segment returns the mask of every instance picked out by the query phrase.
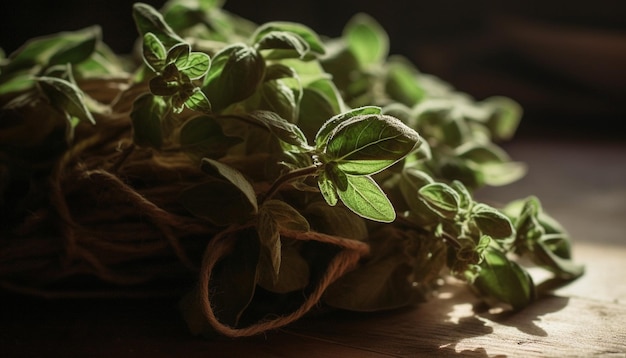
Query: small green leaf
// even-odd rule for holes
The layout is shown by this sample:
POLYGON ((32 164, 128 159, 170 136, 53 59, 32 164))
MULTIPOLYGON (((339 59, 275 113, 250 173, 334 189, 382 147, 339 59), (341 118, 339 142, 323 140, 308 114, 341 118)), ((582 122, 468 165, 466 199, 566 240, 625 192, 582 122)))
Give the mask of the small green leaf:
POLYGON ((68 119, 72 123, 71 118, 76 118, 80 121, 87 121, 95 125, 95 121, 85 102, 85 96, 82 90, 73 83, 63 79, 52 77, 43 76, 37 78, 37 82, 50 101, 52 105, 69 116, 68 119))
POLYGON ((472 195, 463 183, 459 181, 455 180, 449 185, 459 194, 459 206, 461 209, 468 210, 471 208, 474 202, 472 195))
POLYGON ((162 98, 147 93, 140 96, 134 101, 132 110, 130 114, 133 128, 133 140, 138 146, 149 147, 160 149, 163 142, 163 134, 161 122, 166 114, 168 106, 162 98))
POLYGON ((266 36, 271 33, 284 33, 297 35, 298 39, 298 42, 302 41, 306 44, 306 48, 318 54, 325 54, 325 49, 323 43, 315 32, 306 26, 302 24, 290 22, 283 22, 275 21, 266 23, 258 27, 252 37, 252 43, 259 44, 266 40, 266 36))
POLYGON ((473 205, 471 216, 483 234, 488 235, 496 239, 503 239, 512 236, 514 232, 512 224, 507 216, 495 209, 485 204, 480 203, 473 205))
POLYGON ((347 174, 356 175, 368 175, 377 173, 394 164, 414 150, 421 141, 417 133, 394 117, 383 115, 360 115, 351 118, 338 125, 329 137, 325 152, 329 160, 337 162, 339 168, 347 174))
POLYGON ((204 157, 215 158, 219 158, 226 154, 229 148, 242 141, 240 139, 226 136, 223 132, 221 126, 211 117, 205 115, 201 115, 192 118, 185 122, 180 131, 179 141, 181 146, 181 149, 195 159, 199 160, 204 157))
POLYGON ((451 187, 443 183, 431 183, 433 184, 428 184, 420 188, 418 192, 420 197, 427 206, 434 212, 441 216, 442 218, 453 219, 456 215, 458 213, 460 200, 459 194, 451 187))
POLYGON ((242 173, 235 169, 225 164, 209 158, 203 158, 201 166, 202 170, 207 173, 217 175, 225 179, 231 183, 243 193, 254 210, 255 214, 258 210, 258 206, 256 196, 254 189, 248 180, 244 177, 242 173))
POLYGON ((185 62, 179 63, 177 60, 177 66, 180 72, 186 75, 192 80, 196 80, 201 78, 207 74, 210 68, 211 64, 210 58, 207 54, 199 52, 191 52, 187 58, 185 62))
POLYGON ((422 101, 426 94, 425 90, 420 87, 418 81, 419 72, 415 69, 414 65, 403 57, 395 56, 387 60, 387 68, 385 89, 391 98, 407 106, 411 107, 422 101))
POLYGON ((486 99, 481 102, 482 105, 489 108, 493 108, 493 113, 488 120, 487 125, 491 132, 495 140, 507 140, 511 139, 517 130, 522 116, 523 110, 519 103, 509 98, 500 96, 494 96, 486 99))
POLYGON ((34 38, 28 41, 9 56, 9 61, 7 65, 2 67, 2 76, 24 69, 30 69, 37 66, 46 67, 57 65, 64 65, 68 63, 77 64, 89 58, 95 50, 96 44, 100 42, 101 34, 101 28, 98 26, 92 26, 81 30, 70 32, 62 32, 52 35, 34 38))
POLYGON ((165 22, 161 14, 152 6, 141 2, 133 3, 133 8, 132 15, 139 34, 143 37, 147 33, 153 33, 166 48, 170 48, 179 43, 185 42, 182 38, 176 34, 172 28, 165 22))
POLYGON ((505 304, 509 305, 515 310, 521 309, 529 305, 534 299, 534 284, 530 275, 514 261, 510 261, 503 252, 492 247, 487 247, 484 252, 484 260, 480 263, 481 270, 473 283, 473 287, 478 290, 479 294, 490 304, 495 306, 501 304, 505 304))
POLYGON ((167 51, 166 60, 166 64, 170 64, 174 63, 179 70, 180 70, 183 65, 187 63, 191 51, 190 44, 183 42, 177 43, 173 46, 167 51))
POLYGON ((289 122, 276 113, 271 111, 261 110, 257 110, 246 114, 252 119, 258 121, 264 124, 270 131, 273 134, 278 138, 286 143, 299 147, 304 148, 308 147, 307 141, 305 136, 297 125, 289 122))
POLYGON ((320 191, 327 204, 331 206, 335 206, 338 201, 337 189, 332 179, 328 175, 326 171, 323 171, 319 173, 317 180, 320 191))
POLYGON ((366 106, 364 107, 356 108, 340 114, 334 116, 325 122, 321 127, 317 133, 315 137, 316 148, 321 151, 325 149, 328 139, 336 128, 338 126, 345 121, 353 117, 362 115, 377 114, 381 114, 381 108, 376 106, 366 106))
POLYGON ((282 228, 297 231, 310 231, 309 222, 295 209, 283 201, 277 200, 269 200, 264 202, 259 211, 258 222, 258 232, 261 243, 268 251, 274 272, 274 278, 278 281, 281 263, 281 250, 280 229, 282 228))
POLYGON ((142 48, 143 49, 142 54, 145 62, 150 68, 153 72, 159 73, 165 66, 166 62, 165 60, 167 55, 166 50, 162 42, 158 38, 157 36, 150 32, 149 32, 144 35, 143 39, 142 48))
POLYGON ((324 172, 327 178, 332 181, 337 190, 343 191, 347 190, 348 186, 348 179, 346 173, 340 170, 335 162, 329 162, 324 167, 324 172))
POLYGON ((390 201, 386 195, 374 180, 368 176, 359 176, 347 175, 348 183, 348 188, 344 191, 338 189, 337 193, 342 202, 351 210, 362 217, 375 221, 386 222, 393 222, 396 217, 395 211, 390 201))
POLYGON ((382 63, 388 54, 389 48, 389 39, 387 34, 380 24, 370 16, 363 13, 359 13, 349 20, 344 30, 343 36, 347 39, 349 47, 363 67, 374 64, 382 63))
POLYGON ((247 98, 253 94, 261 83, 264 77, 265 69, 265 61, 255 49, 242 44, 234 44, 223 49, 214 56, 209 70, 204 82, 203 90, 212 104, 215 111, 220 111, 230 105, 247 98))
POLYGON ((285 83, 286 81, 278 79, 279 80, 267 81, 263 82, 260 91, 261 100, 258 106, 259 109, 272 111, 277 113, 282 117, 290 121, 295 122, 297 119, 297 115, 299 103, 299 92, 291 88, 285 83))
POLYGON ((193 93, 184 103, 187 108, 203 113, 207 114, 212 112, 211 104, 202 91, 195 87, 193 93))
POLYGON ((264 34, 256 43, 256 48, 260 51, 265 50, 270 52, 263 57, 269 59, 296 58, 302 58, 309 52, 309 46, 300 36, 288 32, 280 31, 272 31, 264 34))

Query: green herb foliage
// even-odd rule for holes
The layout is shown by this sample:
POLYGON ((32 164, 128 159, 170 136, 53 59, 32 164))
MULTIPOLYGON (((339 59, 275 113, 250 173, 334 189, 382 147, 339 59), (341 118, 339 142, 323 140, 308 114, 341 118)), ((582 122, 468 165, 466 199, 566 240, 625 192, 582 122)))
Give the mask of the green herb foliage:
MULTIPOLYGON (((146 91, 137 96, 130 112, 134 142, 140 151, 181 150, 205 173, 205 180, 185 188, 177 198, 188 213, 210 224, 243 234, 210 283, 220 286, 214 302, 226 323, 236 327, 250 309, 259 288, 276 295, 309 290, 334 251, 327 245, 303 244, 282 234, 314 231, 368 243, 372 250, 355 269, 330 286, 322 299, 325 304, 344 309, 371 311, 406 306, 423 299, 440 278, 448 274, 466 282, 487 303, 521 309, 532 302, 539 288, 518 259, 523 257, 552 272, 561 285, 581 276, 583 268, 571 261, 570 240, 564 229, 542 212, 539 200, 533 197, 499 208, 475 201, 473 191, 487 185, 505 185, 523 176, 525 169, 494 143, 512 138, 522 113, 519 105, 509 98, 495 97, 479 101, 416 69, 408 59, 389 54, 389 37, 372 17, 360 13, 347 23, 341 38, 324 39, 305 25, 287 22, 272 22, 258 26, 221 9, 221 1, 172 0, 160 11, 142 3, 135 3, 132 14, 139 33, 143 63, 133 67, 122 63, 102 44, 98 27, 32 40, 0 64, 0 97, 7 109, 20 93, 38 92, 66 117, 72 129, 83 122, 98 125, 93 114, 99 110, 74 79, 129 73, 136 83, 147 83, 146 91), (232 165, 247 158, 264 158, 261 166, 232 165)), ((13 146, 0 131, 0 150, 9 151, 13 146)), ((10 179, 11 168, 0 172, 0 185, 10 179)))

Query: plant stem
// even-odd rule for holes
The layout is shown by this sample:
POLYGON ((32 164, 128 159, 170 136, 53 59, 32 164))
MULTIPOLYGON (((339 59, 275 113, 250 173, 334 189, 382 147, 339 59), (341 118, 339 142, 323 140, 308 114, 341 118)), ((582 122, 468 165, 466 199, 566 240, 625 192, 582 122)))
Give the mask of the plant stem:
POLYGON ((319 170, 319 165, 315 164, 313 165, 293 170, 283 175, 276 179, 270 188, 260 200, 260 205, 266 200, 272 197, 283 185, 296 179, 305 177, 313 175, 319 170))

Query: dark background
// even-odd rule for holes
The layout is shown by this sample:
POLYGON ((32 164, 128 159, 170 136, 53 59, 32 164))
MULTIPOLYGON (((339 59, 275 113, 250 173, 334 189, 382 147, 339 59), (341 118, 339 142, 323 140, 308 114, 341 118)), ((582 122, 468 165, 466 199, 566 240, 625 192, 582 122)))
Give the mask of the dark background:
MULTIPOLYGON (((365 12, 377 19, 389 34, 391 42, 391 53, 406 55, 423 72, 435 75, 449 82, 458 89, 480 99, 493 95, 509 96, 522 104, 526 112, 517 136, 597 137, 624 140, 621 124, 626 118, 626 0, 571 1, 561 0, 496 1, 436 0, 423 1, 319 0, 284 0, 262 1, 230 0, 224 4, 225 9, 258 23, 276 20, 286 20, 304 23, 322 35, 337 37, 350 17, 358 12, 365 12)), ((119 53, 129 53, 137 37, 131 14, 132 0, 64 0, 54 1, 34 0, 8 1, 0 3, 0 45, 8 55, 29 38, 66 30, 75 30, 95 24, 101 25, 105 42, 119 53)), ((159 9, 165 0, 145 0, 159 9)))

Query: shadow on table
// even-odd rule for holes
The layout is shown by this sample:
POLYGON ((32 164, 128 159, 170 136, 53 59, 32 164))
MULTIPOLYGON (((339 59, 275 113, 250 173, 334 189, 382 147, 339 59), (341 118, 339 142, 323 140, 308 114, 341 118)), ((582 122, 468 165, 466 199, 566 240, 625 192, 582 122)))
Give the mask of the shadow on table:
MULTIPOLYGON (((528 335, 544 337, 549 334, 536 323, 541 316, 561 310, 568 304, 568 298, 553 296, 543 297, 530 307, 518 312, 510 312, 494 313, 481 304, 477 304, 477 299, 463 286, 444 287, 438 298, 411 308, 387 312, 366 313, 340 312, 302 320, 285 329, 285 333, 308 337, 345 346, 359 348, 365 351, 396 356, 411 356, 420 355, 435 356, 494 357, 482 347, 458 350, 460 342, 469 339, 489 336, 494 333, 494 327, 498 325, 512 327, 528 335)), ((484 340, 476 339, 478 345, 484 340)))

